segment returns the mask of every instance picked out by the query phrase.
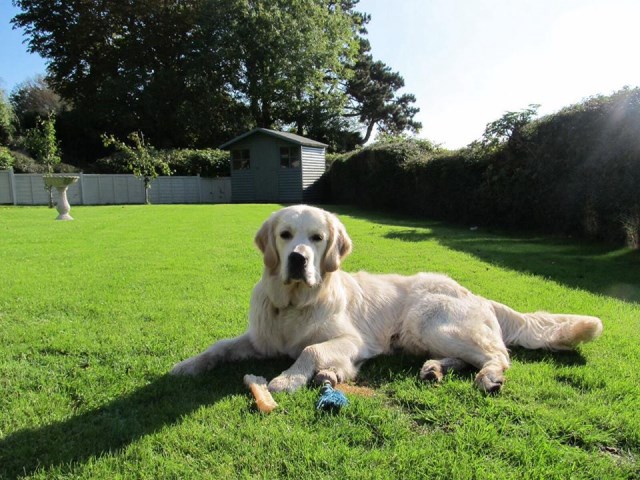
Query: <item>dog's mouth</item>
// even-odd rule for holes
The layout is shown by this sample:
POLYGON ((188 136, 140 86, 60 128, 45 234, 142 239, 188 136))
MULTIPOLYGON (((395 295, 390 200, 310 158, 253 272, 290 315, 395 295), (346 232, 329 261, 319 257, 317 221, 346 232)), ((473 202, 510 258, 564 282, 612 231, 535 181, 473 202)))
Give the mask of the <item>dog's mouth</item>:
POLYGON ((286 278, 284 282, 285 285, 297 285, 295 284, 303 285, 309 288, 315 288, 321 283, 321 279, 316 275, 306 269, 306 268, 301 270, 293 268, 289 268, 287 272, 286 278))
POLYGON ((289 275, 283 284, 287 285, 291 285, 298 284, 304 285, 310 288, 317 286, 317 283, 313 279, 306 275, 302 276, 293 276, 289 275))

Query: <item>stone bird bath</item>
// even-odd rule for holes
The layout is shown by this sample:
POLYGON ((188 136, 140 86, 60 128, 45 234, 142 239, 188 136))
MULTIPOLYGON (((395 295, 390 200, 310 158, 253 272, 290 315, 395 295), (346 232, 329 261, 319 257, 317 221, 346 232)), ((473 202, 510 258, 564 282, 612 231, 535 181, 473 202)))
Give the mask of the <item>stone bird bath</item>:
POLYGON ((66 192, 69 185, 78 181, 79 176, 73 175, 52 175, 43 177, 45 185, 51 187, 55 187, 58 191, 59 195, 59 199, 56 207, 59 214, 56 220, 73 220, 73 218, 69 215, 70 205, 68 201, 66 192))

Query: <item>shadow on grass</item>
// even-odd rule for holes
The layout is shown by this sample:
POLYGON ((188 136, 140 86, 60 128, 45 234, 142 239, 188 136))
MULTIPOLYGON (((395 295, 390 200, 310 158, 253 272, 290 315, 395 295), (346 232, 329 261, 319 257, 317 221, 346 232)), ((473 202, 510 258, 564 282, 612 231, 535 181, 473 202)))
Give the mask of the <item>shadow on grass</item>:
MULTIPOLYGON (((106 454, 118 453, 132 443, 167 426, 179 423, 181 419, 203 406, 212 405, 230 395, 249 395, 242 384, 243 373, 250 372, 272 378, 290 365, 291 359, 280 358, 262 362, 246 361, 224 365, 210 373, 195 378, 173 377, 165 375, 156 378, 148 384, 103 406, 55 423, 16 432, 0 440, 0 478, 15 478, 59 468, 63 476, 93 458, 98 458, 106 454)), ((399 377, 416 377, 426 357, 399 353, 370 359, 362 367, 356 383, 377 388, 399 377)), ((559 365, 584 365, 586 361, 579 352, 556 353, 517 349, 512 352, 512 358, 527 362, 551 361, 559 365)), ((453 375, 469 383, 469 388, 473 388, 473 381, 476 371, 471 369, 453 375)))
POLYGON ((640 251, 577 240, 521 233, 492 233, 482 228, 475 230, 447 225, 441 222, 392 216, 342 207, 330 207, 333 211, 398 228, 384 234, 384 238, 411 243, 427 241, 435 241, 444 246, 468 254, 493 265, 543 277, 571 287, 631 302, 640 302, 640 251))
POLYGON ((510 358, 514 361, 526 363, 536 363, 540 362, 551 363, 559 367, 568 366, 583 366, 587 364, 587 360, 579 350, 563 351, 552 352, 545 350, 530 350, 520 347, 509 347, 510 354, 510 358))
MULTIPOLYGON (((423 364, 427 360, 427 356, 418 356, 402 353, 388 355, 383 355, 370 360, 363 364, 357 378, 356 383, 366 386, 377 388, 401 376, 408 377, 417 377, 423 364)), ((583 366, 587 364, 587 360, 579 350, 556 352, 541 350, 529 350, 519 347, 509 348, 511 361, 525 363, 538 363, 542 362, 549 363, 559 367, 576 366, 583 366)), ((478 369, 470 366, 463 371, 450 373, 453 377, 468 381, 471 388, 478 369)))
POLYGON ((195 378, 174 377, 167 375, 157 377, 147 385, 96 409, 88 411, 59 422, 13 433, 0 440, 0 478, 14 478, 31 475, 40 469, 61 468, 63 475, 92 458, 118 452, 140 438, 153 433, 168 425, 178 423, 184 417, 202 406, 213 405, 227 396, 248 393, 242 384, 243 373, 251 372, 271 378, 288 366, 291 361, 278 359, 267 362, 242 362, 223 366, 208 374, 195 378))

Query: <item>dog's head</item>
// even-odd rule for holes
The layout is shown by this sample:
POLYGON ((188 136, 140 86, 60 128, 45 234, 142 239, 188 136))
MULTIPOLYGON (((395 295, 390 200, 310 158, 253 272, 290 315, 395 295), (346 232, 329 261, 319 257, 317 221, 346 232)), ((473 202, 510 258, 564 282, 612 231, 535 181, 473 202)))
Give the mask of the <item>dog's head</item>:
POLYGON ((284 284, 299 282, 309 287, 315 287, 319 285, 326 274, 338 270, 343 258, 351 252, 352 244, 345 228, 335 215, 321 209, 304 205, 299 205, 285 208, 271 215, 258 232, 255 239, 256 244, 263 254, 265 266, 270 275, 277 275, 284 284))

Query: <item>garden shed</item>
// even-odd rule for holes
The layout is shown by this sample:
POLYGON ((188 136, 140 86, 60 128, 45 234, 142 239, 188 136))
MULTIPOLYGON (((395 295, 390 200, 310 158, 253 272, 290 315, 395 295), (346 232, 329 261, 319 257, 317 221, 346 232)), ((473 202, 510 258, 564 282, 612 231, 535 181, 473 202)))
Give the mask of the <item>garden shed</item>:
POLYGON ((233 203, 269 202, 288 203, 311 202, 319 200, 321 193, 318 187, 318 181, 325 171, 325 153, 327 145, 295 134, 260 128, 255 128, 223 144, 219 148, 231 151, 231 185, 232 199, 233 203))

